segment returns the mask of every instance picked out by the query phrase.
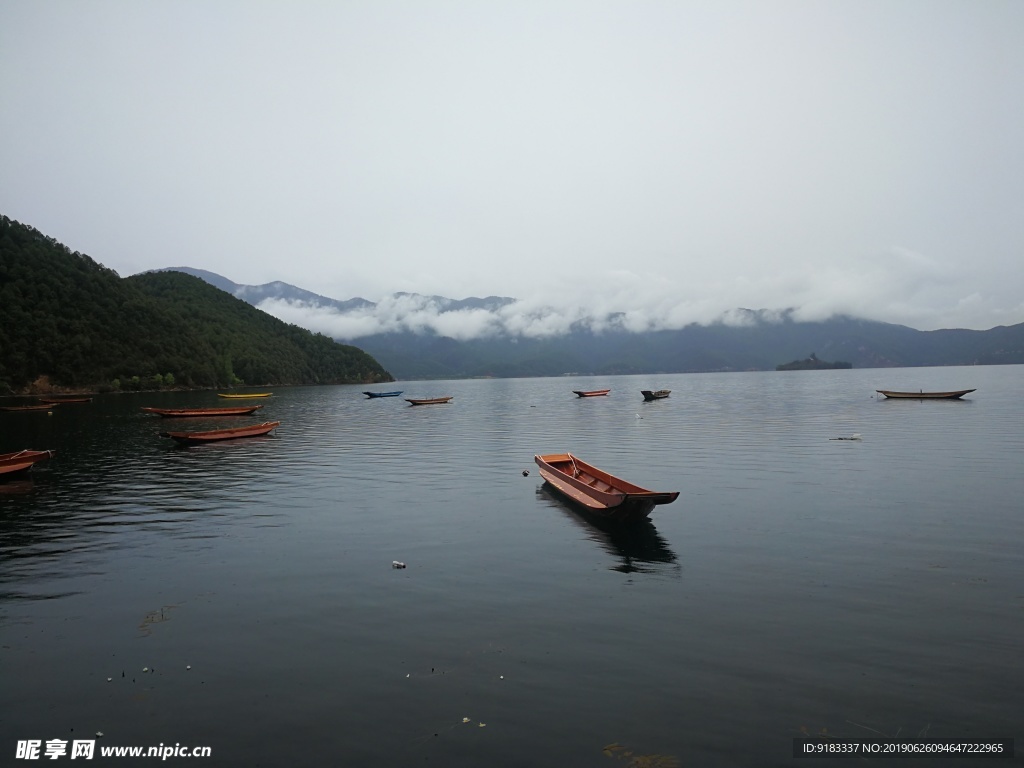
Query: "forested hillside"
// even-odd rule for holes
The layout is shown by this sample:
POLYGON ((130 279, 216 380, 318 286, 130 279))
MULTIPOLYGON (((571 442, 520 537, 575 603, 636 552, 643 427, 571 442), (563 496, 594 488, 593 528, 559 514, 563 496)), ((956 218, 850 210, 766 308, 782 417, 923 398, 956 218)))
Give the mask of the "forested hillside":
POLYGON ((760 312, 750 312, 747 325, 729 325, 722 323, 687 326, 681 329, 633 333, 622 330, 595 332, 581 326, 567 335, 544 338, 496 336, 461 341, 433 334, 406 332, 361 337, 357 342, 399 378, 456 378, 470 376, 546 376, 574 373, 603 375, 719 371, 774 370, 781 363, 804 358, 811 352, 824 359, 849 362, 854 368, 1008 364, 1024 364, 1024 324, 981 331, 960 329, 920 331, 908 327, 846 317, 814 322, 765 320, 760 312))
POLYGON ((122 279, 114 271, 38 232, 5 216, 0 216, 0 394, 23 391, 42 378, 58 388, 77 389, 138 388, 152 386, 223 387, 251 384, 288 385, 389 381, 393 378, 372 357, 355 347, 341 344, 272 317, 197 278, 181 273, 151 273, 122 279))

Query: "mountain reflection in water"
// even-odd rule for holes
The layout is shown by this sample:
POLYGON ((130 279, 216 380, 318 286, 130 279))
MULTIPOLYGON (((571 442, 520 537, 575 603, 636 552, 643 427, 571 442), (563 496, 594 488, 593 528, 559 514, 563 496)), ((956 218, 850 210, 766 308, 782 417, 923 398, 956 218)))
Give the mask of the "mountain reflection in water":
POLYGON ((621 561, 610 568, 623 573, 664 573, 663 565, 672 565, 674 570, 678 570, 677 556, 660 534, 651 520, 626 522, 607 519, 590 513, 578 506, 569 502, 544 482, 536 491, 537 496, 553 506, 557 506, 571 520, 586 533, 587 537, 601 545, 607 552, 621 561))

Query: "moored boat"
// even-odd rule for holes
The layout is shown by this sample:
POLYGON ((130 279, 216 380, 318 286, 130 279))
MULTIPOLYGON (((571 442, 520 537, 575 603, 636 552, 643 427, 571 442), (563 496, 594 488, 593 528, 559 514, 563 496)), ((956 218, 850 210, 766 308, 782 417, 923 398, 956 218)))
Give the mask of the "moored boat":
POLYGON ((916 393, 899 391, 875 390, 879 393, 890 399, 958 399, 969 393, 976 391, 975 389, 965 389, 967 390, 951 391, 929 392, 920 391, 916 393))
POLYGON ((259 405, 217 408, 170 409, 151 407, 142 407, 143 412, 152 413, 164 417, 201 417, 247 415, 265 406, 259 405))
POLYGON ((61 404, 71 404, 92 402, 92 397, 55 397, 53 398, 40 398, 40 402, 44 404, 54 405, 61 404))
POLYGON ((611 389, 604 389, 600 390, 593 390, 589 391, 573 390, 574 394, 578 395, 580 397, 591 397, 608 395, 611 389))
POLYGON ((233 428, 203 431, 183 432, 179 431, 171 432, 159 432, 160 437, 168 437, 184 444, 199 444, 241 438, 266 435, 279 425, 281 421, 273 421, 260 424, 233 428))
POLYGON ((0 476, 4 477, 27 471, 37 462, 50 459, 56 452, 52 450, 39 451, 26 449, 18 452, 0 454, 0 476))
POLYGON ((56 404, 50 403, 34 403, 36 404, 12 406, 6 406, 0 407, 0 411, 14 412, 27 411, 48 411, 56 404))
POLYGON ((561 454, 535 455, 535 461, 544 480, 563 495, 597 515, 619 520, 645 520, 655 506, 674 502, 680 492, 655 492, 626 481, 585 462, 570 453, 561 454))
POLYGON ((421 399, 406 399, 406 401, 415 406, 420 405, 439 404, 448 403, 454 396, 447 396, 445 397, 441 397, 421 399))
POLYGON ((369 398, 373 398, 396 397, 401 395, 402 391, 381 392, 365 391, 362 393, 369 398))
POLYGON ((645 401, 649 401, 666 398, 670 395, 671 390, 659 390, 655 391, 645 390, 640 390, 643 396, 645 401))
POLYGON ((224 398, 240 399, 257 398, 263 398, 272 396, 272 393, 218 393, 218 396, 224 398))

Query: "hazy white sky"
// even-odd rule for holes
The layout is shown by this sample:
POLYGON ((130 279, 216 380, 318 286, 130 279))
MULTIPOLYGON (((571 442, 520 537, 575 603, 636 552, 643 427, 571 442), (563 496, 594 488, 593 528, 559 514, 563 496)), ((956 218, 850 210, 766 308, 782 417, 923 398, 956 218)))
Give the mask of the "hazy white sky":
POLYGON ((735 308, 798 308, 810 319, 841 311, 923 329, 1024 323, 1024 3, 1017 0, 720 0, 451 0, 265 1, 1 0, 0 13, 0 210, 125 275, 152 268, 184 265, 210 270, 239 283, 287 282, 337 299, 405 291, 454 297, 506 295, 530 304, 631 312, 638 327, 676 326, 735 308))

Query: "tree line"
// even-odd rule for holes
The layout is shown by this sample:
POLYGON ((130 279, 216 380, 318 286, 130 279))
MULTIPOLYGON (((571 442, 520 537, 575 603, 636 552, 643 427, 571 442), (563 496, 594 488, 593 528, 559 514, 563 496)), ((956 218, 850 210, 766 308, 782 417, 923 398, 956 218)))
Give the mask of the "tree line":
POLYGON ((361 350, 279 320, 193 276, 178 272, 153 272, 122 278, 114 271, 26 225, 0 215, 0 394, 25 391, 44 376, 56 388, 97 390, 174 387, 197 388, 254 385, 302 385, 393 381, 391 375, 372 357, 361 350))

